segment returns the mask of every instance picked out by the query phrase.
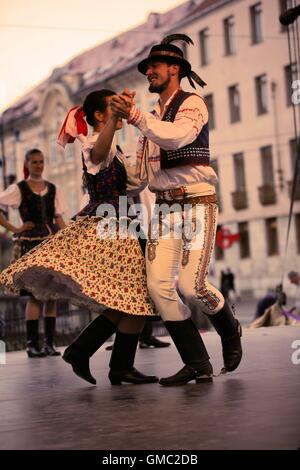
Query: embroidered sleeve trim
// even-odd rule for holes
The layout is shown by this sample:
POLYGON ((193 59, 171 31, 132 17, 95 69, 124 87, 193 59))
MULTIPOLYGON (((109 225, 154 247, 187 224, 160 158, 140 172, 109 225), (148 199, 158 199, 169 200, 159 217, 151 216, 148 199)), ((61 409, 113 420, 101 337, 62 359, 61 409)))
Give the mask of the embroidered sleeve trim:
POLYGON ((133 105, 130 111, 129 118, 128 116, 127 123, 130 124, 131 124, 137 127, 140 123, 143 117, 143 115, 141 111, 134 105, 133 105))

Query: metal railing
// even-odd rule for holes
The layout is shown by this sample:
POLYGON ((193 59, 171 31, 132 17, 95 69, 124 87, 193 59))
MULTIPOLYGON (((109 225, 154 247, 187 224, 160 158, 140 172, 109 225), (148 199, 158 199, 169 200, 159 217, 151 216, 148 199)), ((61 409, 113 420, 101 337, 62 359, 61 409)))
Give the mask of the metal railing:
MULTIPOLYGON (((0 340, 4 340, 6 347, 6 351, 12 351, 21 350, 26 347, 26 334, 25 311, 26 303, 29 297, 18 297, 14 296, 0 295, 0 340)), ((58 302, 57 307, 57 318, 56 325, 55 346, 62 346, 70 343, 88 323, 98 315, 88 310, 76 308, 67 302, 58 302)), ((195 305, 191 307, 193 321, 199 329, 210 329, 210 323, 207 318, 199 310, 195 305)), ((154 336, 164 336, 169 335, 162 320, 156 320, 152 322, 154 336)), ((39 326, 40 340, 41 345, 44 332, 44 323, 43 318, 40 318, 39 326)))
MULTIPOLYGON (((19 350, 24 349, 26 342, 25 305, 26 306, 27 297, 0 296, 0 338, 5 342, 7 351, 19 350)), ((58 302, 55 343, 58 346, 67 344, 72 341, 75 336, 93 319, 93 315, 89 310, 79 309, 75 309, 67 303, 63 302, 58 302)), ((40 318, 39 331, 42 338, 44 330, 44 325, 43 318, 40 318)))
MULTIPOLYGON (((25 311, 26 304, 28 297, 18 297, 14 296, 0 295, 0 340, 4 341, 6 345, 6 351, 13 351, 25 349, 26 344, 26 334, 25 311)), ((89 322, 93 320, 98 315, 88 310, 76 308, 67 302, 58 302, 57 309, 57 317, 56 326, 55 345, 60 346, 69 344, 89 322)), ((156 336, 164 336, 168 334, 164 326, 162 321, 153 321, 153 334, 156 336)), ((43 339, 44 329, 44 325, 43 318, 40 318, 39 327, 40 338, 43 339)))

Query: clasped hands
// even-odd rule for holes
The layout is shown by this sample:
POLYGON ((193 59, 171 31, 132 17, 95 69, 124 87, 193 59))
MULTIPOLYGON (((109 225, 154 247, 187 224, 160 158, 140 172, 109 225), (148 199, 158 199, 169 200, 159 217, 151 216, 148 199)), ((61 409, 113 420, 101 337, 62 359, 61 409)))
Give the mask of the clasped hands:
POLYGON ((132 92, 127 88, 125 88, 122 92, 121 94, 114 95, 111 100, 110 107, 111 105, 112 112, 114 116, 120 118, 125 119, 127 120, 130 114, 130 111, 134 103, 133 99, 136 93, 137 92, 132 92))

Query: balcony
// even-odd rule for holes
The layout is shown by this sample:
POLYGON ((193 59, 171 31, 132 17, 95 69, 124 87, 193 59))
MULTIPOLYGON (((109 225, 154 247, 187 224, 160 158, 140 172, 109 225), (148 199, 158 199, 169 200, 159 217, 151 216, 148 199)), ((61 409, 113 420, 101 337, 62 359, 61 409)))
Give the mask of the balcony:
POLYGON ((259 199, 261 204, 264 205, 268 205, 275 204, 277 200, 276 198, 276 194, 274 185, 267 184, 260 187, 258 187, 259 193, 259 199))
POLYGON ((232 202, 234 209, 239 210, 246 209, 248 208, 248 204, 247 193, 245 190, 239 190, 231 193, 232 197, 232 202))
MULTIPOLYGON (((295 200, 300 200, 300 178, 298 175, 298 178, 296 186, 295 200)), ((289 181, 288 184, 289 197, 291 197, 292 189, 292 187, 293 181, 289 181)))

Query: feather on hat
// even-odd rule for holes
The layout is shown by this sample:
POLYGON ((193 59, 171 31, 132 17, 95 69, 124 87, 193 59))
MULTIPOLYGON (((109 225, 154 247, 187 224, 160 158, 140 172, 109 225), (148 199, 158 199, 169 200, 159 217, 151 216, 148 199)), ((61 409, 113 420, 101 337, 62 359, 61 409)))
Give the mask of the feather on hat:
POLYGON ((191 86, 196 89, 194 82, 196 82, 199 86, 204 87, 206 84, 192 69, 191 65, 184 57, 183 51, 177 46, 171 43, 179 40, 183 41, 190 45, 190 44, 194 44, 191 38, 187 35, 178 33, 179 34, 172 34, 167 36, 162 40, 160 44, 153 46, 150 51, 149 56, 138 64, 138 68, 139 72, 145 75, 148 67, 149 63, 156 61, 161 61, 169 63, 175 63, 181 65, 181 77, 187 77, 191 86))

